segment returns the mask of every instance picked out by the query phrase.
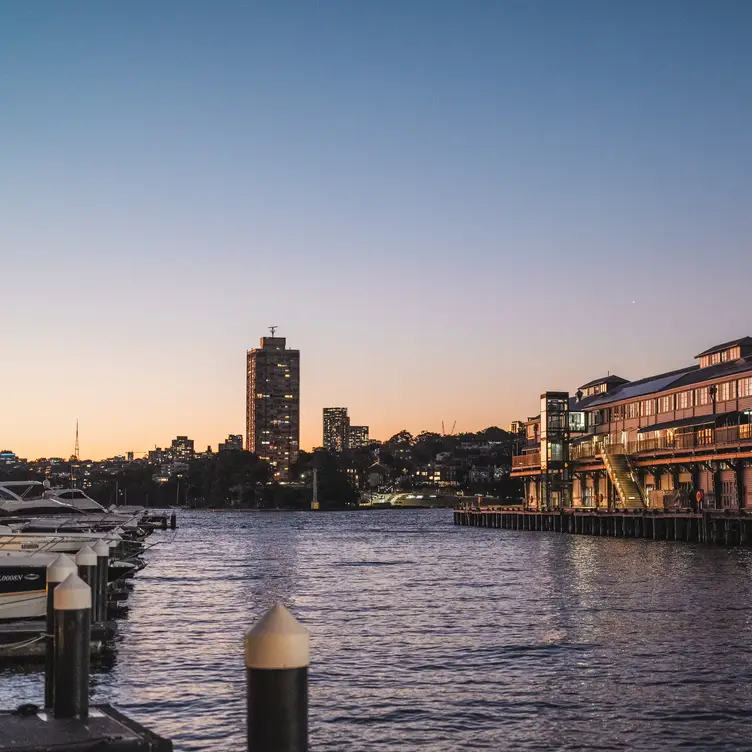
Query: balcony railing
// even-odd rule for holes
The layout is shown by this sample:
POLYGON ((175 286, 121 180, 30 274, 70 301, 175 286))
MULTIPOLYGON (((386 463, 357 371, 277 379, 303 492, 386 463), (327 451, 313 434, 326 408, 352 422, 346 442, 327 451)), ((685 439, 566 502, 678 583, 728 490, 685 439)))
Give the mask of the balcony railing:
POLYGON ((540 452, 533 452, 522 455, 512 457, 512 465, 513 469, 518 469, 532 467, 536 467, 540 465, 540 452))
MULTIPOLYGON (((752 423, 741 425, 707 429, 703 432, 696 433, 676 434, 630 442, 626 444, 588 441, 579 442, 569 447, 569 461, 585 460, 600 456, 604 448, 611 454, 638 454, 646 452, 669 451, 732 445, 752 441, 752 423)), ((512 465, 514 469, 540 466, 540 453, 536 452, 512 457, 512 465)))

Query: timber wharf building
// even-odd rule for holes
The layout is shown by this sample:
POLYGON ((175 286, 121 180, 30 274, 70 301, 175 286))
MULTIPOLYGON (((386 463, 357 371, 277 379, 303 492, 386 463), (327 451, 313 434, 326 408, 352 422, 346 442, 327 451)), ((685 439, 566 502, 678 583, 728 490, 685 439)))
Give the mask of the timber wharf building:
POLYGON ((524 437, 520 455, 513 457, 512 476, 524 479, 526 507, 530 509, 595 508, 614 510, 621 508, 693 509, 752 509, 752 337, 746 337, 710 348, 696 356, 698 364, 632 382, 612 375, 583 384, 573 397, 566 392, 546 392, 541 395, 541 414, 524 422, 524 437))

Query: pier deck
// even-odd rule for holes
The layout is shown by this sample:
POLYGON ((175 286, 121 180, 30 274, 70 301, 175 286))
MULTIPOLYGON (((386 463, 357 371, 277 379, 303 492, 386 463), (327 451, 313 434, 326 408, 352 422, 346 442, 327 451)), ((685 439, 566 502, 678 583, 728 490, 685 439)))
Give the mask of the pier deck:
POLYGON ((454 509, 454 521, 457 525, 531 531, 543 531, 600 536, 708 543, 731 546, 752 546, 752 514, 736 510, 708 510, 697 513, 682 511, 675 512, 647 509, 628 509, 611 511, 579 508, 550 511, 538 511, 497 507, 475 509, 454 509))
POLYGON ((173 743, 154 734, 109 706, 105 705, 90 709, 88 720, 56 719, 44 711, 36 712, 30 706, 28 714, 0 710, 0 752, 45 752, 51 750, 58 752, 88 750, 128 752, 171 752, 173 743))

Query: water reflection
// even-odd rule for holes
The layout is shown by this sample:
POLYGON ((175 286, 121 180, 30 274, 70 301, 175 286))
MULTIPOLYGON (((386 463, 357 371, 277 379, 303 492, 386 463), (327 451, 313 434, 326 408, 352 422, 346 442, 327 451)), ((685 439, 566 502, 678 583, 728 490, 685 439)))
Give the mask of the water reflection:
MULTIPOLYGON (((319 514, 188 514, 174 544, 149 551, 151 565, 138 576, 128 619, 122 622, 115 660, 96 669, 94 699, 113 702, 176 741, 178 750, 239 750, 244 748, 244 679, 241 642, 243 630, 277 599, 289 604, 312 632, 311 733, 316 750, 601 749, 742 749, 748 741, 751 689, 750 553, 681 544, 454 527, 447 511, 375 511, 319 514)), ((17 671, 1 675, 0 700, 5 706, 41 695, 40 674, 17 671)))

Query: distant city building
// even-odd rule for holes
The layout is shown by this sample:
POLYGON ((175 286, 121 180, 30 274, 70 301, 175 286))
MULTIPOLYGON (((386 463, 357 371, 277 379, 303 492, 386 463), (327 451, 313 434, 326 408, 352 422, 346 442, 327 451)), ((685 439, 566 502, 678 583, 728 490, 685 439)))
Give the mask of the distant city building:
POLYGON ((129 462, 133 462, 134 460, 134 452, 132 451, 128 451, 127 454, 127 461, 129 462))
POLYGON ((523 421, 512 421, 509 425, 508 431, 513 434, 517 434, 521 433, 524 429, 525 425, 523 421))
POLYGON ((172 458, 178 460, 188 460, 194 458, 194 441, 186 436, 177 436, 171 443, 171 450, 172 458))
POLYGON ((0 453, 0 466, 10 466, 18 464, 18 458, 12 451, 8 450, 2 450, 0 453))
POLYGON ((356 449, 366 447, 369 445, 369 426, 349 426, 348 445, 350 449, 356 449))
POLYGON ((269 463, 276 479, 282 481, 289 481, 291 465, 297 460, 299 452, 299 394, 300 388, 299 371, 300 351, 286 348, 286 337, 261 337, 260 348, 247 351, 247 373, 246 448, 269 463))
POLYGON ((148 452, 148 461, 153 464, 160 464, 164 462, 168 459, 168 452, 156 446, 155 449, 148 452))
POLYGON ((326 450, 337 452, 342 452, 348 448, 349 424, 349 418, 347 414, 347 408, 341 407, 332 407, 328 408, 323 408, 323 445, 326 450))
POLYGON ((218 453, 235 450, 243 450, 243 439, 242 435, 229 435, 224 443, 220 442, 218 446, 218 453))

